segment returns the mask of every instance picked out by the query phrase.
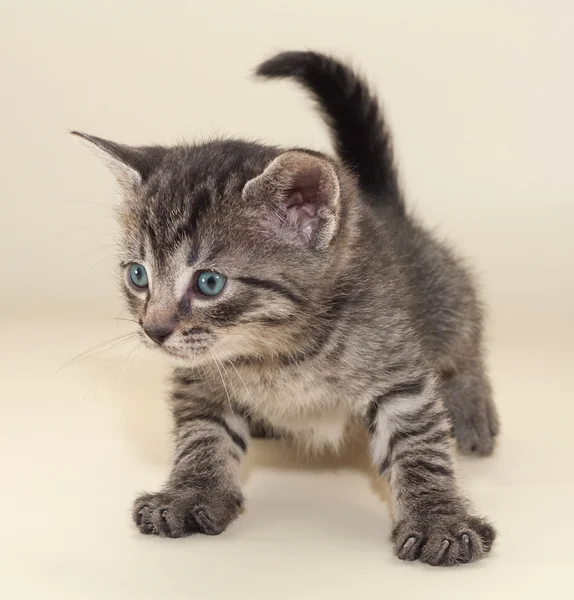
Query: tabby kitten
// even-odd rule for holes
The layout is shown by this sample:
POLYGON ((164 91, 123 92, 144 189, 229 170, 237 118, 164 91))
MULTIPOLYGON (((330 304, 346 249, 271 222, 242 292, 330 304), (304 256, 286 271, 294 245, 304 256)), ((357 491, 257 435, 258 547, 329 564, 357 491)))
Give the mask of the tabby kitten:
POLYGON ((171 398, 175 430, 174 466, 162 491, 137 498, 132 515, 141 533, 172 537, 221 533, 240 513, 244 501, 240 485, 240 465, 254 429, 298 440, 310 448, 338 447, 349 429, 358 424, 368 429, 372 459, 381 475, 388 477, 393 503, 394 524, 392 539, 398 558, 448 566, 478 559, 490 550, 496 533, 490 524, 474 515, 456 480, 453 434, 462 450, 481 455, 491 454, 499 425, 483 363, 482 314, 471 277, 450 250, 424 230, 406 211, 395 169, 390 138, 377 101, 361 78, 338 60, 313 52, 286 52, 261 64, 256 72, 264 78, 294 78, 312 93, 331 129, 337 157, 299 148, 286 149, 235 140, 219 140, 195 145, 131 147, 74 131, 103 153, 117 175, 124 197, 118 211, 123 233, 120 245, 123 292, 148 346, 162 349, 175 362, 171 398))

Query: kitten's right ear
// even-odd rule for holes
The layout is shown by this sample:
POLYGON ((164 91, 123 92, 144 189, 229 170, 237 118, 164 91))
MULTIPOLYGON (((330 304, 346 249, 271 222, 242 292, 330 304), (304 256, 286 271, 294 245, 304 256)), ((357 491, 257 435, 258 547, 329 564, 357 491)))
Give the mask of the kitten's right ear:
POLYGON ((132 190, 140 186, 150 175, 163 156, 163 151, 162 147, 134 147, 121 144, 73 130, 71 134, 80 138, 89 144, 111 169, 122 188, 132 190))
POLYGON ((307 151, 289 150, 280 155, 269 164, 263 173, 246 183, 242 193, 243 197, 254 205, 267 207, 265 214, 271 213, 272 217, 269 222, 276 232, 289 236, 291 240, 317 250, 324 249, 329 245, 337 230, 340 212, 340 190, 338 178, 333 164, 324 157, 307 151))

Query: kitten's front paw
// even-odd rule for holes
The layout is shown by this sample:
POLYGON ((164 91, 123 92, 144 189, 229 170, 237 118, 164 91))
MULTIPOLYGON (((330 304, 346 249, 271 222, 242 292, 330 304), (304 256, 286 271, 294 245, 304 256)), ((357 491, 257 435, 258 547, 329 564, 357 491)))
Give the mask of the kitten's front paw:
POLYGON ((209 535, 219 535, 237 517, 243 505, 243 497, 240 491, 228 491, 214 492, 208 495, 191 490, 164 491, 156 494, 144 494, 135 501, 133 509, 133 518, 141 533, 176 538, 187 536, 196 533, 201 533, 209 535))
POLYGON ((403 560, 420 560, 434 566, 447 566, 474 561, 480 558, 491 549, 495 536, 495 532, 492 526, 482 519, 461 513, 459 514, 434 516, 430 515, 424 517, 416 516, 406 518, 401 520, 395 525, 392 536, 396 555, 403 560))

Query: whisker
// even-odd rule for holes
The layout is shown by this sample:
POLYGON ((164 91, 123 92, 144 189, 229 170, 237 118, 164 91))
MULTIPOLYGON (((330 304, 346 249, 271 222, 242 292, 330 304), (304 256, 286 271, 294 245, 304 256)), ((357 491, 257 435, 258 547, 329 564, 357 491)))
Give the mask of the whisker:
MULTIPOLYGON (((229 384, 233 393, 234 398, 238 398, 237 393, 234 387, 232 379, 229 375, 228 371, 225 368, 225 366, 223 362, 220 358, 217 358, 221 367, 222 371, 227 377, 228 384, 229 384)), ((232 412, 233 414, 233 408, 232 410, 231 408, 232 412)))
POLYGON ((119 346, 124 344, 124 343, 132 340, 134 335, 135 336, 139 335, 137 333, 134 333, 130 334, 132 337, 121 340, 117 342, 113 345, 111 347, 100 350, 89 356, 85 357, 86 358, 91 358, 108 351, 119 346))
POLYGON ((96 225, 90 225, 88 226, 79 226, 57 234, 52 237, 48 238, 48 241, 52 241, 60 238, 71 233, 81 230, 92 229, 99 227, 96 225))
POLYGON ((110 367, 108 366, 107 366, 103 368, 97 373, 91 377, 87 378, 83 383, 88 383, 86 382, 92 381, 102 373, 110 367))
POLYGON ((85 257, 90 254, 97 251, 108 249, 112 249, 117 250, 117 243, 109 243, 107 244, 102 244, 89 249, 85 251, 74 257, 74 259, 78 260, 85 257))
POLYGON ((135 332, 130 332, 110 339, 86 350, 82 352, 67 362, 55 372, 53 376, 57 375, 65 368, 88 354, 93 351, 106 346, 110 346, 109 348, 105 348, 92 356, 94 356, 104 351, 110 350, 117 345, 124 342, 128 340, 138 334, 135 332))
POLYGON ((119 372, 116 378, 112 387, 112 392, 113 392, 120 377, 130 362, 132 358, 138 350, 142 347, 143 343, 141 341, 129 354, 127 358, 119 372))
POLYGON ((85 401, 89 394, 96 381, 96 378, 94 377, 89 385, 87 390, 82 399, 82 402, 85 401))
POLYGON ((208 374, 208 372, 204 364, 200 363, 199 367, 200 367, 204 378, 206 381, 211 392, 213 392, 213 387, 211 379, 208 374))
POLYGON ((89 320, 102 320, 121 321, 125 321, 134 323, 138 325, 139 327, 139 322, 136 320, 128 318, 116 317, 94 317, 89 320))
POLYGON ((235 371, 240 380, 244 387, 247 394, 247 398, 250 398, 251 396, 250 392, 245 383, 238 370, 233 363, 234 362, 229 361, 228 364, 230 364, 235 371))
POLYGON ((117 251, 117 244, 106 244, 104 245, 98 246, 90 249, 80 254, 75 256, 65 264, 70 265, 74 265, 78 263, 87 256, 97 251, 102 252, 107 249, 108 254, 104 256, 98 261, 94 264, 97 264, 104 259, 111 259, 122 255, 117 251), (109 253, 112 249, 115 252, 109 253))
POLYGON ((107 256, 105 256, 98 260, 90 266, 87 270, 87 272, 89 272, 99 265, 105 261, 111 261, 120 257, 120 253, 119 255, 118 253, 107 256))
POLYGON ((230 407, 231 413, 234 414, 233 410, 229 393, 223 377, 223 375, 220 368, 218 364, 217 358, 215 354, 211 348, 209 348, 209 350, 214 360, 214 363, 220 375, 220 377, 226 393, 228 403, 230 407))
MULTIPOLYGON (((127 310, 127 306, 125 305, 124 305, 119 312, 118 316, 114 318, 118 319, 116 323, 117 327, 117 332, 119 332, 119 326, 120 324, 119 319, 123 318, 119 315, 122 315, 123 312, 127 310)), ((123 299, 122 296, 120 299, 124 300, 123 299)), ((138 324, 139 325, 140 325, 139 321, 138 324)))
POLYGON ((87 390, 82 399, 83 402, 87 397, 88 397, 91 390, 94 385, 102 373, 110 367, 106 366, 93 376, 87 379, 86 379, 84 383, 91 381, 91 382, 87 390))

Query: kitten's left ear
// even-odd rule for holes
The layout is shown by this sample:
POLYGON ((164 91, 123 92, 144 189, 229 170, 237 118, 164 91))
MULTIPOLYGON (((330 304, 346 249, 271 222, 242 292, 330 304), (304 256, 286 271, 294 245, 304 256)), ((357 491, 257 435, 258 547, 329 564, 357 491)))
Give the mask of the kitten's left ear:
POLYGON ((121 187, 128 190, 132 190, 140 186, 149 176, 163 156, 163 149, 159 147, 134 147, 110 141, 105 139, 72 130, 71 134, 78 137, 87 142, 103 159, 113 172, 121 187))
POLYGON ((339 195, 340 197, 339 182, 334 168, 328 160, 319 156, 299 151, 288 151, 276 158, 261 175, 247 182, 243 190, 243 197, 260 206, 271 204, 271 220, 273 226, 296 241, 314 249, 327 248, 336 231, 340 209, 339 195))

